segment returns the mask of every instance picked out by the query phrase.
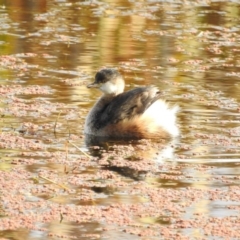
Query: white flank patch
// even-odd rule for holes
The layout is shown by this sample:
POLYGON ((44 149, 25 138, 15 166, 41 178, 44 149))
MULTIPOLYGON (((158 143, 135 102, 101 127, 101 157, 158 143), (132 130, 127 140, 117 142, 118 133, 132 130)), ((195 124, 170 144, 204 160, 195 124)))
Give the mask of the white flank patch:
POLYGON ((179 108, 178 106, 169 107, 169 106, 166 102, 162 100, 159 100, 155 102, 145 111, 144 116, 152 118, 159 126, 168 132, 174 137, 179 135, 179 130, 176 123, 176 113, 178 112, 179 108))

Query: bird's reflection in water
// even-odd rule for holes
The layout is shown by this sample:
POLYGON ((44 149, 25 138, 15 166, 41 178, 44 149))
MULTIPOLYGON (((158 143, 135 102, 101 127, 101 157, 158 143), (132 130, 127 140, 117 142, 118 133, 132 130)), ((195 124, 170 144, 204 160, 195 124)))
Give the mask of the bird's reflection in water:
POLYGON ((119 165, 119 161, 129 161, 129 163, 134 162, 150 161, 157 166, 167 160, 174 160, 174 147, 178 140, 177 138, 171 139, 159 139, 159 141, 153 141, 144 139, 142 140, 122 140, 104 137, 98 137, 91 135, 85 135, 85 143, 88 148, 91 155, 99 158, 100 160, 107 157, 107 164, 102 166, 104 168, 116 172, 121 175, 136 180, 143 180, 148 172, 149 170, 134 168, 131 163, 130 165, 124 163, 119 165), (118 162, 115 162, 114 159, 117 159, 118 162))

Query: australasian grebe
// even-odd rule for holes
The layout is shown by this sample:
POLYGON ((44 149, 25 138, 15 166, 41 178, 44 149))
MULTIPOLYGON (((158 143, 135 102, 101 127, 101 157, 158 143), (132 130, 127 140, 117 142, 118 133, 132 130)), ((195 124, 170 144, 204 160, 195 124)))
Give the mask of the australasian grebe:
POLYGON ((178 106, 171 107, 163 100, 161 100, 161 94, 157 87, 152 86, 144 87, 139 87, 129 91, 124 92, 125 83, 123 78, 117 70, 112 68, 104 68, 97 72, 95 76, 95 81, 87 86, 89 88, 97 88, 101 90, 103 94, 90 111, 86 119, 84 129, 85 134, 88 134, 101 137, 140 139, 145 138, 164 138, 173 137, 179 135, 179 131, 176 122, 176 114, 178 110, 178 106))

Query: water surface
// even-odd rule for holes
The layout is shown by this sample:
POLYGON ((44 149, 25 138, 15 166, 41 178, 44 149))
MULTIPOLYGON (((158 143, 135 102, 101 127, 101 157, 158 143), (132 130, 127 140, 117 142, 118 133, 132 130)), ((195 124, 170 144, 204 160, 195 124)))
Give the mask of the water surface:
MULTIPOLYGON (((130 184, 141 181, 154 187, 180 190, 189 187, 200 189, 219 189, 229 191, 228 187, 239 186, 240 160, 240 86, 239 79, 240 61, 239 56, 240 44, 239 1, 112 1, 19 1, 2 1, 0 5, 0 79, 2 87, 9 87, 9 91, 1 91, 0 106, 2 115, 0 125, 2 133, 20 133, 21 137, 43 144, 43 149, 35 147, 31 149, 15 147, 11 145, 2 146, 0 171, 11 171, 13 164, 20 159, 29 159, 33 162, 24 167, 30 174, 48 173, 52 171, 59 176, 65 176, 67 166, 59 159, 55 162, 53 155, 75 161, 82 153, 65 143, 70 140, 82 150, 97 158, 107 151, 115 151, 114 144, 123 148, 132 144, 134 153, 123 156, 131 161, 139 161, 140 157, 157 162, 163 169, 156 172, 149 170, 142 172, 130 167, 108 166, 111 174, 130 184), (86 114, 100 95, 99 91, 86 89, 86 84, 92 81, 96 71, 103 66, 117 67, 125 77, 127 90, 135 86, 156 85, 164 92, 165 97, 170 103, 179 105, 181 109, 178 115, 181 137, 165 144, 152 146, 141 152, 141 156, 136 154, 135 143, 109 143, 98 149, 88 149, 84 143, 83 126, 86 114), (169 164, 180 169, 179 177, 188 175, 188 178, 167 180, 161 174, 175 175, 164 171, 164 164, 169 164), (206 171, 199 170, 199 164, 206 167, 206 171), (220 179, 226 179, 225 185, 220 179), (36 86, 42 87, 37 91, 36 86)), ((57 233, 61 229, 64 236, 83 236, 76 239, 85 239, 82 228, 88 234, 94 234, 93 239, 108 237, 131 239, 140 239, 139 236, 113 230, 104 233, 104 223, 93 220, 83 224, 80 229, 75 222, 65 222, 64 228, 58 221, 46 223, 36 223, 35 228, 45 228, 42 232, 27 229, 10 231, 4 228, 0 235, 8 239, 59 239, 48 235, 49 232, 57 233)), ((140 194, 129 194, 129 186, 115 189, 99 186, 84 187, 88 190, 99 193, 94 199, 96 206, 107 206, 111 204, 143 203, 148 200, 140 194)), ((203 201, 189 209, 186 214, 187 218, 191 218, 192 211, 206 212, 208 216, 222 217, 234 215, 231 206, 239 206, 239 201, 227 203, 224 198, 223 202, 214 201, 210 203, 203 201)), ((80 191, 70 196, 61 193, 36 196, 45 199, 53 198, 53 202, 65 205, 89 205, 93 203, 76 198, 83 193, 80 191)), ((74 180, 79 173, 96 175, 100 170, 96 159, 91 167, 86 165, 72 173, 74 180)), ((164 225, 164 220, 152 217, 135 219, 137 224, 164 225)), ((207 235, 186 230, 181 232, 191 239, 207 235)), ((239 197, 239 189, 235 191, 239 197)))

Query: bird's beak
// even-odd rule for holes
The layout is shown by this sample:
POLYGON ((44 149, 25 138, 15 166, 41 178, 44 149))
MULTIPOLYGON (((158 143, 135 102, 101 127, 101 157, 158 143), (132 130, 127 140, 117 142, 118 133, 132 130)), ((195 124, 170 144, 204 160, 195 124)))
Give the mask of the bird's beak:
POLYGON ((87 84, 87 88, 99 88, 99 84, 94 82, 88 85, 87 84))

